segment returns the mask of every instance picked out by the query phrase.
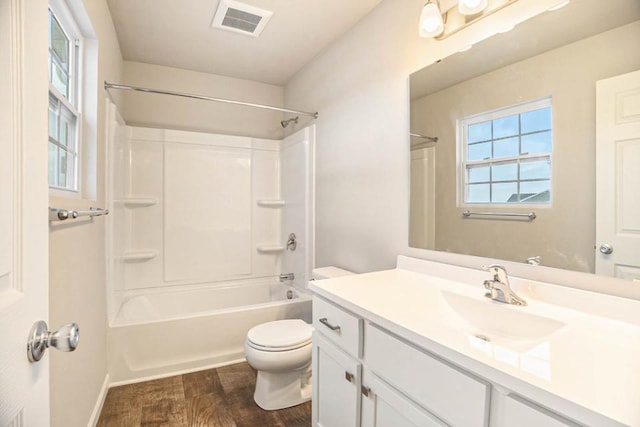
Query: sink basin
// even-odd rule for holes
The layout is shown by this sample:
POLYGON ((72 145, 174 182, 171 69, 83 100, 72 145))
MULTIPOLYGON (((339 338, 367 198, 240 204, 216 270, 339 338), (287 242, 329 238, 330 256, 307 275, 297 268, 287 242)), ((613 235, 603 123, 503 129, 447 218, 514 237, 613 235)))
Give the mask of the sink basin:
POLYGON ((539 341, 561 329, 565 324, 559 321, 527 312, 525 307, 509 306, 487 299, 477 299, 447 291, 442 291, 443 297, 450 308, 472 328, 472 333, 482 334, 489 338, 498 337, 503 342, 539 341))

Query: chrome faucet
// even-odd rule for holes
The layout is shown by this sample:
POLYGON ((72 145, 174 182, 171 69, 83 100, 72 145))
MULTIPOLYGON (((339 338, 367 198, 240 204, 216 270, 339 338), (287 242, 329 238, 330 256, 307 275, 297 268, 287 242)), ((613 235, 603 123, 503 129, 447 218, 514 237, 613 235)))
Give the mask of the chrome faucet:
POLYGON ((294 273, 285 273, 279 275, 279 281, 281 282, 294 280, 294 273))
POLYGON ((491 292, 489 292, 484 295, 492 300, 515 305, 525 306, 527 305, 526 301, 513 292, 510 286, 506 270, 504 266, 493 264, 482 268, 486 271, 489 271, 493 276, 493 280, 484 280, 484 287, 491 292))

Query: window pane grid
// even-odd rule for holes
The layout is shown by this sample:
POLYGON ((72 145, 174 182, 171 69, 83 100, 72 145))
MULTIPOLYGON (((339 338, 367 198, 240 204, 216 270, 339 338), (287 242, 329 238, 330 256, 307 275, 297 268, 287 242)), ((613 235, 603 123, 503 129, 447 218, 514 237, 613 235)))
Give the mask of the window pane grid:
POLYGON ((68 108, 68 103, 52 90, 49 95, 49 148, 48 152, 49 158, 49 186, 64 189, 75 189, 77 186, 77 179, 76 174, 78 157, 77 154, 77 139, 76 134, 77 114, 68 108))
POLYGON ((491 142, 502 141, 511 139, 515 137, 523 137, 535 135, 540 134, 551 131, 551 129, 544 129, 531 132, 525 132, 517 135, 513 135, 504 137, 493 138, 485 140, 470 142, 466 145, 471 146, 491 142))
POLYGON ((493 113, 484 114, 485 120, 476 118, 471 122, 462 120, 465 151, 464 169, 465 195, 464 201, 468 203, 549 203, 551 184, 551 105, 541 107, 539 103, 531 110, 521 108, 518 112, 508 113, 502 116, 497 116, 493 113))

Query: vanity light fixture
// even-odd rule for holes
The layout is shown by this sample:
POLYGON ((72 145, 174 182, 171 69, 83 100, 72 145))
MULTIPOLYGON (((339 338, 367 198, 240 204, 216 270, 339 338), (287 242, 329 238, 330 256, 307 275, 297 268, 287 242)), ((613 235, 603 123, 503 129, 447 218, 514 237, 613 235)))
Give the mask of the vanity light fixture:
POLYGON ((424 6, 420 17, 419 32, 421 37, 436 37, 442 34, 444 30, 444 23, 442 14, 439 7, 438 0, 433 1, 429 0, 424 6))
POLYGON ((466 15, 474 15, 481 12, 488 7, 488 0, 458 0, 458 10, 461 14, 466 15))
MULTIPOLYGON (((442 40, 458 32, 485 17, 489 16, 502 9, 518 1, 518 0, 429 0, 423 7, 420 18, 419 33, 421 37, 429 38, 433 38, 437 40, 442 40)), ((505 27, 504 32, 508 31, 512 27, 505 27)))

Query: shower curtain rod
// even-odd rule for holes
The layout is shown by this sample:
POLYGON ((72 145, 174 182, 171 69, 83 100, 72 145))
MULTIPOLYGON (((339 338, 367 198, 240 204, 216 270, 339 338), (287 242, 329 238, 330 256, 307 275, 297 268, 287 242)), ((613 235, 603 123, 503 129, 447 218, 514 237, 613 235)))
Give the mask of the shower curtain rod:
POLYGON ((289 109, 259 104, 238 101, 201 95, 153 89, 126 85, 109 83, 105 81, 104 86, 105 90, 113 89, 122 90, 128 90, 142 92, 159 94, 211 101, 246 106, 290 113, 310 116, 316 119, 318 118, 318 112, 308 112, 289 109))

